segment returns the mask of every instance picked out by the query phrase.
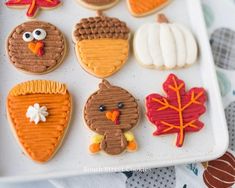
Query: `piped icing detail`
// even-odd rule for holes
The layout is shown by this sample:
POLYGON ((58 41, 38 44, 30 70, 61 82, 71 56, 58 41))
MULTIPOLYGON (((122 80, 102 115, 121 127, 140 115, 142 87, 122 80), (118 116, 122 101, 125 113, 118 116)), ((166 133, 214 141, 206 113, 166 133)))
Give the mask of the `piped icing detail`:
POLYGON ((157 130, 152 134, 156 136, 160 135, 176 133, 177 134, 176 145, 177 147, 181 147, 184 142, 185 134, 188 132, 194 132, 198 131, 203 128, 204 124, 198 119, 206 110, 204 103, 206 102, 206 91, 202 88, 193 88, 186 92, 185 87, 185 82, 177 78, 175 74, 170 74, 166 80, 163 85, 163 89, 168 96, 164 97, 158 94, 151 94, 146 97, 146 101, 147 115, 148 120, 156 126, 157 130))
POLYGON ((50 115, 49 114, 47 111, 47 107, 45 106, 39 107, 41 106, 37 103, 36 103, 32 106, 31 104, 28 108, 26 113, 26 117, 30 119, 30 122, 34 122, 37 125, 40 121, 45 122, 46 122, 46 116, 50 115))

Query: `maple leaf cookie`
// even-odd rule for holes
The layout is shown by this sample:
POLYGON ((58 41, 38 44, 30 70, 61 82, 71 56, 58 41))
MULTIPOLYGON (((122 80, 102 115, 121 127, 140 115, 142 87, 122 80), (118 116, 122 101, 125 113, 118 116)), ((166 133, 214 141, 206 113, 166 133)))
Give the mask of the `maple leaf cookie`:
POLYGON ((72 110, 72 104, 71 97, 66 85, 58 82, 43 80, 35 80, 17 84, 9 93, 7 99, 7 115, 13 132, 24 152, 28 156, 34 161, 42 163, 50 160, 59 148, 63 140, 69 126, 69 123, 72 110))
POLYGON ((137 61, 143 66, 147 68, 164 69, 169 69, 180 68, 194 64, 196 62, 198 55, 198 50, 197 43, 192 33, 187 28, 180 24, 174 23, 169 23, 168 19, 161 13, 158 17, 158 22, 148 23, 141 26, 136 32, 134 38, 134 51, 137 61))
POLYGON ((200 121, 199 122, 199 118, 206 110, 204 104, 206 101, 206 91, 202 88, 193 88, 186 92, 185 89, 185 83, 177 78, 174 74, 170 74, 169 76, 163 85, 163 89, 168 96, 164 97, 158 94, 151 94, 146 97, 146 102, 147 116, 148 120, 156 126, 157 130, 152 134, 156 136, 167 134, 177 133, 176 146, 181 147, 184 141, 185 133, 198 131, 203 128, 204 124, 200 121))
POLYGON ((64 37, 61 31, 56 27, 52 24, 40 21, 30 21, 22 24, 18 26, 12 31, 7 40, 7 51, 10 61, 17 69, 27 73, 36 74, 45 74, 52 71, 60 65, 63 61, 64 57, 66 53, 66 42, 64 37))
POLYGON ((95 10, 104 10, 112 7, 118 3, 120 1, 118 0, 77 0, 80 4, 87 8, 95 10))
POLYGON ((140 17, 148 15, 157 11, 163 8, 169 4, 172 0, 127 0, 127 3, 129 10, 133 16, 140 17))
POLYGON ((119 70, 126 62, 128 58, 129 50, 129 41, 130 33, 129 29, 125 23, 116 18, 112 18, 104 16, 98 16, 96 17, 84 18, 76 25, 73 34, 73 39, 75 43, 75 48, 77 56, 82 67, 89 73, 97 77, 101 78, 105 78, 110 76, 119 70))
POLYGON ((112 86, 108 81, 104 80, 99 86, 99 90, 90 96, 87 101, 84 110, 84 118, 87 125, 91 130, 97 133, 92 139, 92 143, 89 148, 91 153, 96 153, 102 150, 106 153, 110 155, 117 155, 121 153, 126 150, 131 152, 137 150, 137 144, 134 136, 129 130, 136 126, 139 119, 140 114, 138 104, 135 99, 130 93, 125 90, 121 88, 116 86, 112 86))
POLYGON ((55 8, 61 4, 60 0, 9 0, 5 3, 7 7, 12 8, 28 8, 26 15, 30 18, 34 18, 36 16, 39 9, 51 9, 55 8))

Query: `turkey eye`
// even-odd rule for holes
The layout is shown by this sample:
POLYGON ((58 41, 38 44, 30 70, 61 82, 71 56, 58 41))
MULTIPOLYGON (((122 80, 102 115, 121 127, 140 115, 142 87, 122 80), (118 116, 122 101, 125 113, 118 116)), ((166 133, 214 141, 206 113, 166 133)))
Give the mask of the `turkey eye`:
POLYGON ((124 105, 122 102, 119 102, 117 105, 118 108, 121 109, 125 106, 124 105))
POLYGON ((31 42, 34 38, 31 32, 25 32, 23 35, 23 40, 26 42, 31 42))
POLYGON ((45 30, 41 29, 35 29, 33 32, 33 37, 37 40, 42 40, 46 38, 46 34, 47 35, 45 30))
POLYGON ((99 111, 103 112, 104 110, 105 112, 106 108, 104 105, 100 105, 99 107, 99 111))

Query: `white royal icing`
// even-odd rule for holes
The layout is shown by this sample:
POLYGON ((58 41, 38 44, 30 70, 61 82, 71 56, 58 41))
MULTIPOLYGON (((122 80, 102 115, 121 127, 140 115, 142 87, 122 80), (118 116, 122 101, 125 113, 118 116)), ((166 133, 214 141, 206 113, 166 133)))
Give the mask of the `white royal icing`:
POLYGON ((39 107, 41 106, 37 103, 36 102, 33 106, 29 106, 26 113, 26 117, 29 118, 30 118, 30 122, 35 122, 33 123, 38 124, 40 121, 45 122, 46 120, 46 116, 50 115, 49 114, 47 111, 47 110, 46 106, 39 107))
POLYGON ((188 64, 192 64, 196 61, 198 53, 197 44, 195 39, 191 32, 188 29, 181 25, 173 23, 149 23, 140 27, 137 31, 135 35, 134 42, 134 48, 135 54, 140 63, 144 66, 149 67, 154 67, 158 68, 161 67, 165 67, 169 69, 173 68, 177 66, 182 67, 188 64))

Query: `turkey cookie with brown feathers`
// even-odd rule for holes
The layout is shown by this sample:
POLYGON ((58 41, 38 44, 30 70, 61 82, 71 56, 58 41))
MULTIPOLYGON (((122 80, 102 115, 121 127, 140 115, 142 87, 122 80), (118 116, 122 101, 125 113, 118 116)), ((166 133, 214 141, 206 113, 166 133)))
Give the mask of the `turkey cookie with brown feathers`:
POLYGON ((122 88, 116 86, 112 86, 108 81, 104 80, 99 86, 99 90, 90 96, 86 103, 84 110, 84 118, 87 125, 91 130, 98 134, 92 138, 92 143, 89 148, 91 153, 96 153, 102 150, 106 153, 110 155, 116 155, 120 154, 126 150, 131 152, 137 150, 137 143, 133 134, 129 130, 133 128, 137 125, 139 118, 140 114, 138 104, 133 96, 129 92, 122 88))
POLYGON ((67 48, 66 47, 66 42, 64 37, 62 33, 58 28, 51 24, 46 22, 38 21, 30 21, 22 24, 13 29, 13 30, 9 36, 7 42, 7 51, 10 61, 17 69, 26 73, 37 74, 45 74, 52 71, 58 67, 62 63, 66 53, 67 48))

